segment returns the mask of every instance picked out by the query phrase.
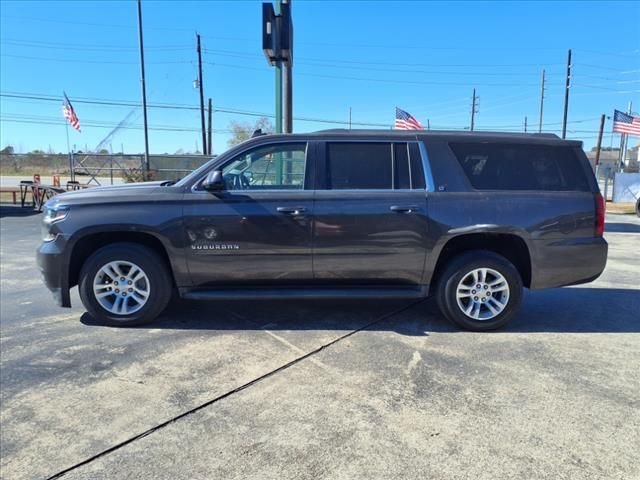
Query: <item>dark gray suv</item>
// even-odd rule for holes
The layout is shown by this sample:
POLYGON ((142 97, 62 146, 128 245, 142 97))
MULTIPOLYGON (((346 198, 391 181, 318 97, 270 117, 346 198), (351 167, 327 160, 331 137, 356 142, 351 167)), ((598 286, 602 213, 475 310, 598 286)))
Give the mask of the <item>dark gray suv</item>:
POLYGON ((91 315, 102 322, 117 325, 135 325, 150 321, 161 313, 174 292, 187 299, 312 297, 419 298, 434 294, 443 314, 462 328, 488 331, 502 326, 515 316, 521 304, 523 287, 537 289, 589 282, 598 277, 606 266, 607 244, 603 238, 604 202, 580 142, 561 140, 554 135, 435 132, 331 130, 308 134, 258 136, 226 152, 178 182, 154 182, 90 189, 56 196, 46 204, 43 242, 38 251, 38 262, 47 285, 61 306, 70 307, 69 289, 77 284, 82 302, 91 315))

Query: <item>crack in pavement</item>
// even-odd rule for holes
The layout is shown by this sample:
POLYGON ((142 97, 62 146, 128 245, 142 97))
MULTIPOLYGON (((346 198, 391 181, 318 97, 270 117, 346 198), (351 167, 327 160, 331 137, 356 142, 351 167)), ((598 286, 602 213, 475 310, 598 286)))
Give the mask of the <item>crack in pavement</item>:
POLYGON ((424 301, 424 299, 420 299, 382 316, 325 344, 278 367, 240 386, 169 419, 104 450, 92 456, 50 476, 45 480, 52 480, 60 478, 66 474, 82 466, 86 465, 123 447, 147 436, 172 424, 177 421, 212 405, 232 395, 240 392, 276 374, 285 370, 333 345, 347 338, 376 324, 403 312, 424 301))

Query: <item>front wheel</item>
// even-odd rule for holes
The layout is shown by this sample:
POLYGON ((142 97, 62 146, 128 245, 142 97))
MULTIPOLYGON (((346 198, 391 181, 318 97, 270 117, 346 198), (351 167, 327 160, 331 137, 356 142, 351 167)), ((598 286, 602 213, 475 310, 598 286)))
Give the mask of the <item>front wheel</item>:
POLYGON ((456 256, 445 269, 439 279, 436 293, 438 304, 443 314, 452 322, 465 329, 475 331, 484 331, 498 329, 513 319, 518 312, 521 304, 523 287, 520 275, 512 263, 505 258, 491 251, 476 250, 456 256))
POLYGON ((171 296, 171 280, 164 261, 152 250, 137 244, 127 243, 117 243, 103 247, 90 256, 84 264, 79 277, 79 292, 83 304, 91 316, 102 323, 115 326, 134 326, 150 322, 164 310, 171 296))

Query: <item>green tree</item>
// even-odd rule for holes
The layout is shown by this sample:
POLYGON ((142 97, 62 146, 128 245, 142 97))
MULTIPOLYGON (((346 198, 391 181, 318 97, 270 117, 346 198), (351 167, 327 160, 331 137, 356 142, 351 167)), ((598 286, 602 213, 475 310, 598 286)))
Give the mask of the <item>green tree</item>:
POLYGON ((14 147, 11 145, 7 145, 7 146, 3 148, 0 152, 0 153, 10 155, 14 154, 14 147))
POLYGON ((246 122, 242 122, 232 121, 229 123, 229 127, 232 133, 232 137, 228 141, 228 145, 231 146, 241 143, 250 138, 255 130, 261 129, 263 133, 270 134, 274 132, 274 127, 270 119, 266 117, 262 117, 253 124, 246 122))

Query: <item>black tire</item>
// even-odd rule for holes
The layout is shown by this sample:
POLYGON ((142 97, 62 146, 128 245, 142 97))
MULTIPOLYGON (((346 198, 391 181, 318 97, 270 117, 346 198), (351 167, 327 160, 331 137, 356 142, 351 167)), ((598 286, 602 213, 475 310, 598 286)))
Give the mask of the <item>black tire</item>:
POLYGON ((82 302, 88 312, 94 319, 103 324, 115 326, 136 326, 151 322, 164 310, 172 295, 172 281, 164 260, 157 255, 153 250, 137 244, 124 242, 109 245, 99 249, 86 260, 81 270, 79 278, 79 291, 82 302), (102 267, 113 261, 131 262, 142 269, 148 280, 149 286, 148 297, 140 309, 129 314, 114 314, 101 305, 94 293, 94 280, 102 267))
MULTIPOLYGON (((437 303, 443 315, 455 324, 464 329, 474 331, 487 331, 501 328, 515 317, 520 309, 523 292, 523 284, 519 273, 512 263, 502 256, 490 251, 482 250, 473 250, 455 257, 446 266, 439 278, 436 290, 436 297, 437 303), (503 310, 492 318, 485 320, 474 319, 467 315, 459 305, 457 297, 457 289, 460 282, 472 271, 481 268, 486 268, 496 271, 505 279, 508 286, 508 298, 503 310)), ((487 299, 493 295, 503 295, 500 293, 487 292, 487 299)), ((482 306, 487 315, 491 314, 486 307, 482 306)), ((471 302, 471 298, 463 301, 471 302)))
POLYGON ((636 214, 639 218, 640 216, 640 199, 639 197, 636 203, 636 214))

